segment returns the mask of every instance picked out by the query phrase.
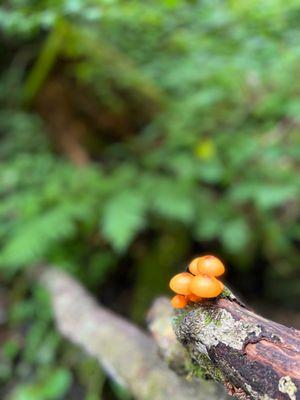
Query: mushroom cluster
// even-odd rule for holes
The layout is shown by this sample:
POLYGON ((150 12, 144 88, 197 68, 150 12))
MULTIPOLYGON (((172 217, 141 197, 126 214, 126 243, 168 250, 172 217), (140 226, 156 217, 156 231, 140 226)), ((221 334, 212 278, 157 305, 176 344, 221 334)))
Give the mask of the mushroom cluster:
POLYGON ((220 295, 224 288, 223 283, 216 278, 224 274, 225 268, 222 262, 217 257, 210 255, 199 257, 197 257, 190 263, 188 268, 189 272, 180 273, 174 276, 170 281, 170 287, 176 294, 171 301, 173 308, 183 308, 190 302, 198 302, 203 299, 214 298, 220 295))

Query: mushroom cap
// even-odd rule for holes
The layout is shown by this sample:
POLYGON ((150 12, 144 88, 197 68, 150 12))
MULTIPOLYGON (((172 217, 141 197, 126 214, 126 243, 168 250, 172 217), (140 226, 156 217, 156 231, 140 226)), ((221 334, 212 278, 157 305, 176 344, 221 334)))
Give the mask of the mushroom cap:
POLYGON ((197 275, 192 278, 189 288, 191 292, 197 296, 199 296, 205 298, 213 298, 218 296, 223 290, 223 286, 220 281, 215 278, 216 277, 205 275, 197 275))
POLYGON ((187 272, 183 272, 176 275, 171 279, 169 285, 172 291, 173 291, 178 294, 185 295, 187 295, 191 293, 189 288, 193 275, 187 272))
POLYGON ((207 255, 207 256, 200 257, 197 263, 197 266, 198 274, 205 274, 210 275, 216 277, 220 276, 224 274, 225 270, 224 264, 216 257, 211 255, 207 255))
POLYGON ((197 275, 199 274, 198 269, 198 264, 202 257, 198 257, 194 259, 193 259, 189 265, 188 268, 191 274, 192 273, 193 275, 197 275))
POLYGON ((187 304, 187 300, 185 296, 176 294, 171 300, 171 303, 174 308, 184 308, 187 304))

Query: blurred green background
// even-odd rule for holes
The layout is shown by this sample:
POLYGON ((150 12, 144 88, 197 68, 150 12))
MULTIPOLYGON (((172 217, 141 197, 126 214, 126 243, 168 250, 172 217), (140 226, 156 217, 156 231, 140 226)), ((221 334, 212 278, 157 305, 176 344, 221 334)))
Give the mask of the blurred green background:
POLYGON ((249 302, 265 304, 272 309, 299 310, 300 282, 299 252, 300 232, 300 0, 146 0, 3 0, 0 10, 0 106, 0 365, 0 397, 9 400, 109 399, 128 400, 131 395, 105 377, 94 362, 61 338, 54 328, 47 296, 41 287, 31 282, 36 264, 51 263, 72 272, 104 305, 143 325, 146 311, 157 294, 168 293, 169 276, 182 269, 196 255, 209 252, 219 256, 228 264, 227 282, 249 302))

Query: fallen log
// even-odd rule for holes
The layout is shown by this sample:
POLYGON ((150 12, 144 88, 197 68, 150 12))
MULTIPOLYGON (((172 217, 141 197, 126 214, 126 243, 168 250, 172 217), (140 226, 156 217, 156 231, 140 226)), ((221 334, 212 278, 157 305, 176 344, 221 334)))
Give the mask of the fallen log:
POLYGON ((215 299, 199 303, 182 309, 176 310, 173 324, 174 330, 179 341, 187 350, 192 360, 194 374, 200 376, 220 382, 225 385, 229 394, 243 399, 260 400, 300 400, 300 331, 276 323, 259 316, 239 302, 229 290, 225 289, 222 295, 215 299))

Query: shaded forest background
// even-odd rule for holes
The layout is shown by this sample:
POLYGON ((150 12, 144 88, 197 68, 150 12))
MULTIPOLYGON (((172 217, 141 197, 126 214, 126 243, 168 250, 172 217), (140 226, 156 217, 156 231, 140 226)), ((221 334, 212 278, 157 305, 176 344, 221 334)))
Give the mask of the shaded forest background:
POLYGON ((127 400, 131 396, 121 387, 107 379, 95 363, 61 338, 53 325, 48 299, 43 289, 34 282, 35 266, 44 263, 60 266, 73 274, 104 304, 140 324, 144 323, 145 314, 156 295, 167 293, 169 276, 184 268, 195 255, 208 252, 220 256, 228 266, 227 282, 248 301, 275 310, 299 311, 300 279, 299 255, 300 227, 300 3, 296 0, 241 1, 237 0, 151 0, 145 2, 130 0, 11 0, 2 2, 0 10, 0 295, 0 397, 8 400, 110 399, 127 400))

